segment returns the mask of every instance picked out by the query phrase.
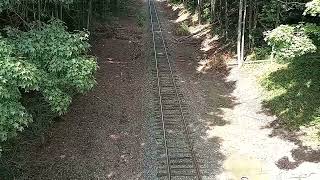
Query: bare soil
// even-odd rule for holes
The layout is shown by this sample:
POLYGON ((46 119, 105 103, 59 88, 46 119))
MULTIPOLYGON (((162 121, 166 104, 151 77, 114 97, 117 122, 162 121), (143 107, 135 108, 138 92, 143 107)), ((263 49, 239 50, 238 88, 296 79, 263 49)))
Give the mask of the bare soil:
MULTIPOLYGON (((25 153, 25 164, 22 165, 23 173, 22 179, 103 179, 126 180, 136 180, 143 179, 143 155, 144 151, 145 123, 144 101, 146 90, 145 82, 147 69, 144 54, 144 44, 146 32, 143 27, 138 27, 135 16, 131 14, 131 17, 121 18, 114 24, 115 32, 108 29, 102 30, 94 36, 92 52, 98 59, 99 70, 96 75, 97 83, 96 87, 90 92, 84 95, 76 95, 68 113, 61 118, 62 120, 56 123, 50 128, 44 144, 34 144, 26 148, 25 153)), ((144 4, 140 3, 140 8, 144 8, 144 4)))

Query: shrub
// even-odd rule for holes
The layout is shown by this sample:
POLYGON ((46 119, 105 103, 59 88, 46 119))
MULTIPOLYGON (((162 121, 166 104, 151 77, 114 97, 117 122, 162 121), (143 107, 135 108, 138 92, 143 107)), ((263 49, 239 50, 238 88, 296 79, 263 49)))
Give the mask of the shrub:
POLYGON ((70 105, 73 93, 83 93, 91 89, 95 85, 94 73, 97 67, 95 58, 86 55, 89 48, 87 32, 80 31, 73 33, 66 32, 66 28, 62 22, 57 20, 52 20, 49 24, 33 25, 32 29, 26 32, 15 29, 7 28, 7 38, 1 37, 0 42, 0 116, 0 141, 5 141, 9 138, 16 136, 18 131, 22 131, 32 120, 31 116, 20 102, 22 94, 31 91, 39 91, 50 105, 52 110, 60 115, 66 112, 69 105, 70 105))
POLYGON ((280 26, 273 30, 266 33, 266 37, 265 39, 267 42, 272 48, 272 52, 278 57, 282 59, 291 59, 295 57, 301 56, 308 53, 313 52, 317 49, 313 42, 308 36, 303 29, 304 28, 300 25, 296 26, 284 25, 280 25, 280 26))
POLYGON ((312 16, 319 16, 320 18, 320 0, 313 0, 307 3, 306 4, 306 9, 304 13, 304 15, 310 14, 312 16))

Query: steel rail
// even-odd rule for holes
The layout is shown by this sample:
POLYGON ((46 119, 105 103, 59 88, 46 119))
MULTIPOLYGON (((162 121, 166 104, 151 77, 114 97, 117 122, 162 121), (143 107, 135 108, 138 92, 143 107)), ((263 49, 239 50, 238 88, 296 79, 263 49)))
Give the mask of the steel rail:
MULTIPOLYGON (((162 26, 161 28, 160 22, 155 4, 154 7, 154 8, 157 20, 159 24, 160 31, 161 37, 164 47, 167 60, 168 64, 169 64, 170 72, 174 86, 176 96, 179 102, 179 104, 180 108, 179 108, 181 115, 183 123, 183 124, 187 138, 186 138, 190 151, 192 155, 192 160, 194 164, 194 166, 196 170, 198 180, 201 180, 201 174, 197 159, 196 158, 195 152, 194 152, 190 136, 190 132, 186 122, 184 113, 182 109, 182 101, 180 97, 181 96, 178 96, 177 86, 173 76, 173 72, 167 49, 163 35, 162 30, 162 26)), ((153 4, 154 4, 154 1, 155 0, 152 0, 153 4)))
POLYGON ((202 179, 199 166, 198 163, 192 144, 190 134, 191 134, 186 122, 185 113, 183 112, 182 101, 182 100, 178 94, 179 94, 178 90, 177 85, 174 78, 172 66, 169 58, 168 51, 163 35, 163 31, 160 22, 156 6, 153 0, 148 0, 149 4, 150 21, 151 21, 153 41, 154 51, 154 57, 156 62, 157 80, 160 109, 161 117, 162 127, 164 142, 166 158, 167 172, 167 176, 169 180, 171 180, 171 175, 170 156, 168 148, 168 144, 166 130, 166 125, 163 112, 163 107, 162 100, 163 98, 161 94, 161 87, 159 73, 160 71, 158 67, 159 65, 157 54, 155 38, 154 24, 152 12, 152 7, 156 16, 156 22, 158 25, 159 29, 158 33, 159 33, 162 41, 162 45, 163 45, 166 58, 169 67, 169 71, 172 82, 174 89, 176 99, 177 98, 179 106, 179 111, 181 116, 183 128, 184 128, 184 135, 185 133, 188 148, 191 154, 191 158, 193 163, 193 166, 196 172, 196 178, 200 180, 202 179), (151 6, 151 1, 152 1, 152 5, 151 6))
POLYGON ((152 32, 153 39, 154 57, 156 62, 157 80, 158 88, 158 92, 161 116, 162 127, 164 142, 166 158, 167 174, 168 179, 171 180, 171 174, 170 159, 167 146, 168 146, 168 144, 166 134, 166 129, 164 119, 163 108, 162 99, 160 82, 158 64, 157 55, 155 39, 155 35, 153 22, 153 18, 151 8, 151 0, 148 0, 149 6, 150 19, 152 32))

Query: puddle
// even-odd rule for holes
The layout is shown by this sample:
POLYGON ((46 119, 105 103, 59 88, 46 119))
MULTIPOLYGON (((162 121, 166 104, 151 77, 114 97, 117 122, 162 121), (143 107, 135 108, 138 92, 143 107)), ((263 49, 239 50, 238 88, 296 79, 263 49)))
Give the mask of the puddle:
POLYGON ((227 160, 225 161, 224 166, 225 170, 228 175, 227 179, 230 180, 271 180, 265 172, 265 169, 262 162, 260 160, 244 155, 235 154, 230 156, 229 156, 227 160))

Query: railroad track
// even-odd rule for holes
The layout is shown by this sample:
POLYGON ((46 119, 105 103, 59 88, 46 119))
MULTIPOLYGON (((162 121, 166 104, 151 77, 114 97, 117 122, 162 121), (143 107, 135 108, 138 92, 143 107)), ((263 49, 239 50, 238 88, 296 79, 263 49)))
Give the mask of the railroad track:
POLYGON ((154 4, 154 0, 148 0, 154 53, 155 69, 155 87, 157 114, 154 126, 155 126, 155 135, 158 148, 158 168, 157 177, 161 180, 201 180, 200 165, 197 157, 194 151, 192 143, 191 134, 186 121, 187 115, 187 109, 183 102, 184 102, 182 94, 178 87, 175 79, 173 67, 168 55, 168 51, 166 45, 157 11, 156 5, 154 4))

